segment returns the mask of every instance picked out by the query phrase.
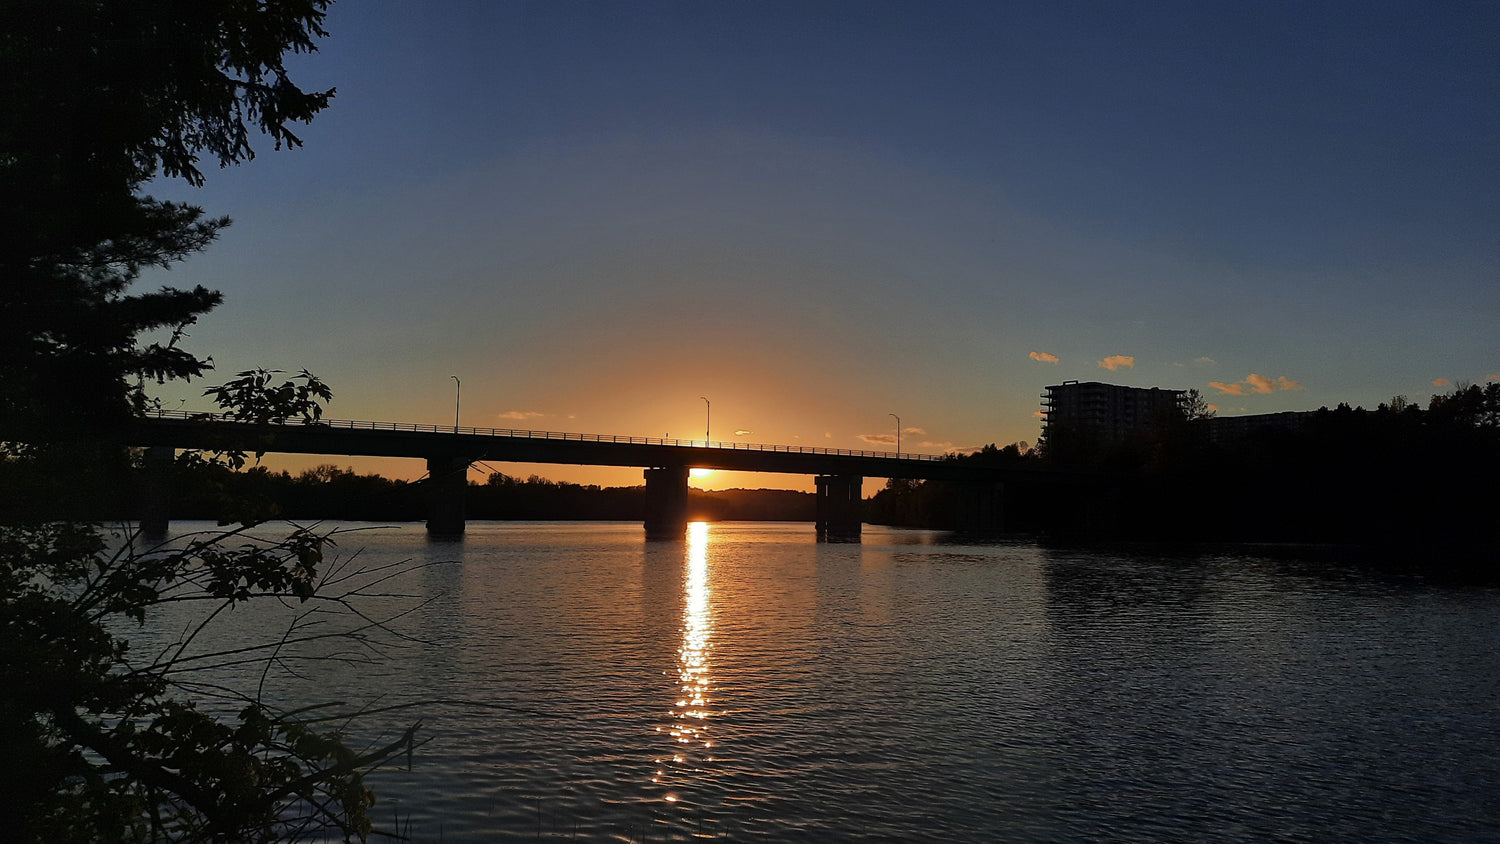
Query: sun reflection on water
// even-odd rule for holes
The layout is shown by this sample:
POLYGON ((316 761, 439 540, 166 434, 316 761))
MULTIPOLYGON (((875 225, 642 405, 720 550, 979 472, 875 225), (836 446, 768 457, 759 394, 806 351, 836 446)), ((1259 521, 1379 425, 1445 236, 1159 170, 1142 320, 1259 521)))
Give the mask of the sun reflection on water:
MULTIPOLYGON (((711 638, 713 621, 708 580, 709 524, 702 522, 688 524, 682 640, 678 653, 678 680, 670 724, 665 728, 674 746, 672 753, 656 760, 658 767, 652 781, 669 787, 686 785, 698 778, 691 775, 701 772, 702 763, 713 761, 712 751, 714 747, 707 722, 712 717, 711 638)), ((668 793, 665 800, 676 803, 680 795, 668 793)))

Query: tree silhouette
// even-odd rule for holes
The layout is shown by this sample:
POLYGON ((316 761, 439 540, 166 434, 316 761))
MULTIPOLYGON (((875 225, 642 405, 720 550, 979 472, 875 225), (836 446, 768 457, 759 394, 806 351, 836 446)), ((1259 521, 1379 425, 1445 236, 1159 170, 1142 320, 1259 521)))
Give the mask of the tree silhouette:
POLYGON ((328 3, 324 0, 288 0, 270 6, 226 0, 11 0, 0 7, 0 227, 0 271, 7 303, 0 315, 0 411, 12 439, 53 440, 118 424, 145 403, 141 382, 200 376, 211 364, 181 348, 182 330, 221 302, 220 294, 201 287, 127 293, 146 267, 169 267, 206 247, 230 221, 206 216, 200 207, 143 196, 142 187, 160 175, 202 184, 201 155, 227 166, 252 159, 251 129, 266 133, 277 147, 301 144, 292 128, 327 106, 334 91, 305 93, 288 78, 283 55, 314 50, 328 3), (143 333, 168 330, 165 341, 141 343, 143 333))
MULTIPOLYGON (((43 482, 7 491, 6 497, 45 498, 49 483, 60 498, 92 485, 118 499, 130 456, 114 435, 148 405, 146 382, 200 377, 212 363, 180 347, 187 327, 222 301, 203 286, 134 292, 130 289, 148 267, 171 267, 209 245, 229 221, 188 204, 155 199, 142 192, 158 176, 203 183, 202 158, 227 166, 252 159, 251 134, 267 135, 277 148, 301 144, 292 128, 326 108, 334 91, 305 93, 287 77, 284 55, 314 50, 328 0, 11 0, 0 6, 0 279, 0 456, 9 477, 43 482)), ((413 730, 363 754, 350 751, 316 714, 279 712, 252 694, 232 695, 238 714, 222 718, 201 710, 183 694, 195 666, 274 657, 301 635, 295 627, 285 641, 190 656, 198 627, 159 653, 137 656, 126 632, 162 604, 205 606, 205 623, 237 604, 262 597, 308 605, 350 606, 359 589, 329 595, 325 553, 333 538, 298 529, 282 540, 256 540, 236 527, 171 545, 142 545, 133 533, 109 536, 92 524, 60 522, 20 508, 0 528, 0 736, 7 763, 0 771, 7 841, 179 840, 258 841, 302 835, 330 825, 347 839, 371 833, 363 772, 414 743, 413 730)), ((315 417, 330 394, 316 378, 278 387, 252 371, 214 393, 235 414, 315 417)))

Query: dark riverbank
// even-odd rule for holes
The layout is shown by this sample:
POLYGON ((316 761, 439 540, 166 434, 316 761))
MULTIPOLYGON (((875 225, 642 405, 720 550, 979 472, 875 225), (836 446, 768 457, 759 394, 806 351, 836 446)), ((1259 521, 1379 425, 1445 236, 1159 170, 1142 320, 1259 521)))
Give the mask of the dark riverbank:
MULTIPOLYGON (((376 474, 361 474, 329 464, 296 475, 257 468, 236 472, 215 466, 177 466, 168 480, 171 519, 210 520, 226 518, 405 522, 424 521, 428 516, 427 482, 392 480, 376 474)), ((552 481, 535 475, 522 479, 495 473, 484 483, 470 483, 465 498, 467 518, 482 520, 541 521, 641 521, 645 515, 644 487, 606 487, 552 481)), ((22 515, 45 519, 117 520, 138 518, 139 495, 127 494, 142 487, 143 477, 129 474, 100 483, 69 486, 21 476, 20 467, 0 464, 0 488, 28 491, 11 497, 1 507, 9 516, 22 515)), ((689 490, 689 519, 707 521, 813 521, 816 501, 812 493, 773 489, 689 490)))
MULTIPOLYGON (((1069 543, 1147 543, 1155 547, 1220 545, 1350 556, 1393 566, 1485 576, 1500 569, 1500 533, 1493 528, 1494 513, 1500 512, 1500 383, 1434 396, 1427 410, 1398 398, 1371 411, 1341 406, 1298 416, 1295 425, 1247 431, 1233 437, 1212 436, 1207 419, 1171 418, 1114 443, 1086 429, 1054 430, 1044 454, 992 449, 961 459, 1055 468, 1088 474, 1087 485, 1027 491, 1005 490, 1005 526, 1069 543)), ((908 527, 954 529, 963 491, 949 484, 893 481, 867 504, 868 521, 908 527)))
MULTIPOLYGON (((1017 478, 1071 477, 1070 484, 1014 483, 1005 485, 996 500, 1003 515, 985 526, 1061 544, 1144 543, 1155 548, 1222 546, 1358 559, 1390 566, 1484 578, 1500 570, 1500 534, 1491 525, 1500 500, 1500 384, 1435 396, 1427 409, 1395 400, 1372 411, 1346 407, 1300 415, 1295 426, 1251 431, 1226 440, 1212 435, 1204 419, 1174 418, 1115 443, 1101 442, 1085 430, 1052 429, 1044 452, 1011 445, 951 458, 1012 471, 1017 478)), ((327 465, 296 475, 256 468, 241 472, 179 462, 169 480, 171 518, 420 521, 428 518, 427 483, 391 480, 327 465)), ((140 470, 116 469, 117 476, 93 477, 99 464, 80 457, 75 474, 29 474, 21 461, 0 462, 0 488, 15 493, 0 497, 0 517, 13 519, 135 519, 145 479, 140 470)), ((583 485, 495 474, 465 491, 466 517, 475 520, 640 521, 645 513, 645 488, 583 485)), ((964 532, 974 491, 951 483, 895 480, 864 504, 866 523, 964 532)), ((712 521, 813 521, 817 501, 811 492, 739 489, 689 492, 689 519, 712 521)))

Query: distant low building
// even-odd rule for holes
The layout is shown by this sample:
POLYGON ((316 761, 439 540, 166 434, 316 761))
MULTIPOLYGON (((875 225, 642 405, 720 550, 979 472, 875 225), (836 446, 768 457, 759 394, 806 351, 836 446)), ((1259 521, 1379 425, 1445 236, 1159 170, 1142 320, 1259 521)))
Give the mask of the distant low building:
POLYGON ((1218 445, 1227 445, 1269 432, 1292 433, 1299 431, 1318 412, 1314 411, 1288 411, 1275 413, 1232 416, 1216 416, 1207 420, 1210 441, 1218 445))
POLYGON ((1112 445, 1123 441, 1135 433, 1144 431, 1172 416, 1182 414, 1186 392, 1181 390, 1133 387, 1095 382, 1066 381, 1061 384, 1046 387, 1046 393, 1042 397, 1043 426, 1041 441, 1045 446, 1062 428, 1086 438, 1093 444, 1112 445))

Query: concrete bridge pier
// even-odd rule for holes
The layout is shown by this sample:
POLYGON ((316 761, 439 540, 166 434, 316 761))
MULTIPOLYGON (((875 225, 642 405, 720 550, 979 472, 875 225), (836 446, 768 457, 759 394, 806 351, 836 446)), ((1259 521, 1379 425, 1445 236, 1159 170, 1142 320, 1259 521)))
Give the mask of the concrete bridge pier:
POLYGON ((963 531, 986 534, 1001 533, 1005 529, 1004 510, 1004 486, 999 483, 966 483, 961 486, 961 505, 962 509, 958 515, 958 528, 963 531))
POLYGON ((819 476, 815 477, 816 495, 816 528, 819 538, 858 538, 861 533, 863 518, 863 502, 862 498, 863 478, 859 476, 819 476))
POLYGON ((168 446, 153 446, 146 449, 143 462, 142 486, 140 491, 139 510, 139 526, 143 537, 154 539, 164 538, 169 531, 172 476, 175 464, 175 448, 168 446))
POLYGON ((427 457, 427 504, 428 510, 427 529, 429 536, 448 537, 462 536, 465 531, 466 514, 465 501, 468 469, 470 462, 467 458, 451 456, 427 457))
POLYGON ((689 468, 684 465, 645 469, 644 525, 648 539, 682 539, 687 523, 689 468))

